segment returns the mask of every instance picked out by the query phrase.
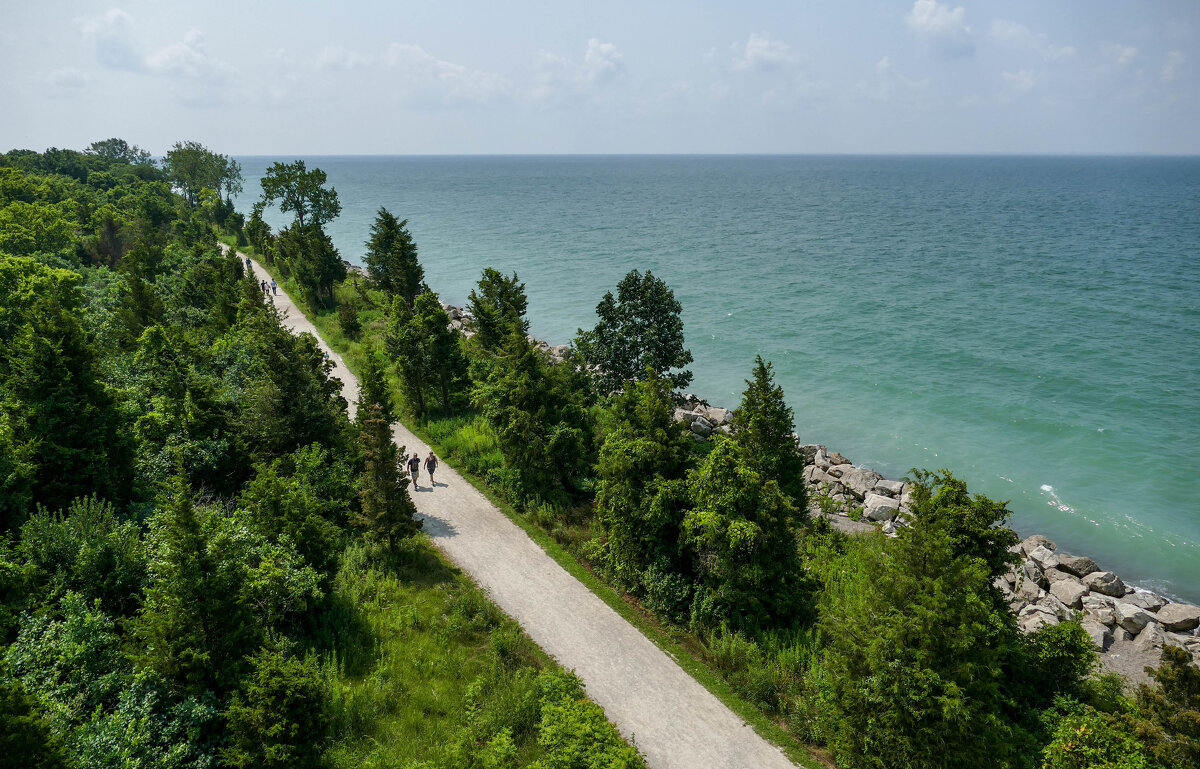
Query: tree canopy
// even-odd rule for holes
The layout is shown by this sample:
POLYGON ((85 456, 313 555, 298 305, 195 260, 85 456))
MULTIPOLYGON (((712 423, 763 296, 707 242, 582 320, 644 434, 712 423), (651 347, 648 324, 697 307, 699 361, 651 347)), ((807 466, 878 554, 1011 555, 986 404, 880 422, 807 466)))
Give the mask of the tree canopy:
POLYGON ((325 188, 327 177, 322 169, 307 170, 304 160, 297 160, 290 163, 275 162, 268 169, 262 180, 262 201, 268 205, 278 201, 281 212, 294 214, 296 226, 303 229, 308 223, 320 228, 340 215, 341 205, 335 188, 325 188))

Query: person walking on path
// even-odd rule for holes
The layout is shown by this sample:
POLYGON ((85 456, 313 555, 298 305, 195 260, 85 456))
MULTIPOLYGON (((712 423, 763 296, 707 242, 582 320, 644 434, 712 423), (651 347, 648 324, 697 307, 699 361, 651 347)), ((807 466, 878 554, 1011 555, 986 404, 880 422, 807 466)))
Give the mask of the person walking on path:
POLYGON ((267 293, 268 288, 265 280, 261 280, 260 283, 260 287, 264 294, 267 293))
POLYGON ((414 452, 408 462, 408 467, 414 488, 418 487, 418 479, 421 461, 417 452, 414 452))
POLYGON ((277 282, 273 277, 270 283, 271 291, 272 296, 277 294, 277 282))
POLYGON ((432 450, 431 449, 424 463, 425 468, 429 476, 429 480, 431 488, 435 487, 436 485, 434 481, 434 473, 438 466, 438 462, 432 450))
POLYGON ((248 257, 246 257, 245 260, 246 271, 248 275, 253 275, 252 260, 248 257))

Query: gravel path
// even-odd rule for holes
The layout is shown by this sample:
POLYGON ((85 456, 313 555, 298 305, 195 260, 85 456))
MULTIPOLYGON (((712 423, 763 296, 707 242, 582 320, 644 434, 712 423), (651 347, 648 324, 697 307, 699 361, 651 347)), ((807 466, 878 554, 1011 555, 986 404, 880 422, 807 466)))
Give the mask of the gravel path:
MULTIPOLYGON (((436 472, 436 486, 431 487, 424 472, 412 496, 435 545, 490 593, 492 600, 515 619, 540 647, 581 678, 590 697, 599 704, 627 739, 636 745, 653 769, 790 769, 794 766, 778 748, 766 741, 692 678, 666 654, 562 568, 468 482, 444 464, 436 472)), ((311 332, 336 366, 334 374, 344 383, 344 395, 353 410, 359 384, 339 356, 330 349, 304 315, 282 291, 272 299, 284 315, 284 324, 295 333, 311 332)), ((398 422, 393 431, 395 443, 424 458, 430 448, 398 422)), ((270 276, 255 263, 255 276, 270 283, 270 276)))

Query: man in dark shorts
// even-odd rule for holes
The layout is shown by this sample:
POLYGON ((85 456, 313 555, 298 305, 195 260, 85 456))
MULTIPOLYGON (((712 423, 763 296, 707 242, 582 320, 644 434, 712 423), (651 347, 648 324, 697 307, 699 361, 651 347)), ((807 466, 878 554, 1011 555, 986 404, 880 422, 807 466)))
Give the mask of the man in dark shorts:
POLYGON ((411 476, 413 487, 417 488, 418 484, 417 484, 421 461, 417 452, 414 452, 407 463, 409 472, 411 476))

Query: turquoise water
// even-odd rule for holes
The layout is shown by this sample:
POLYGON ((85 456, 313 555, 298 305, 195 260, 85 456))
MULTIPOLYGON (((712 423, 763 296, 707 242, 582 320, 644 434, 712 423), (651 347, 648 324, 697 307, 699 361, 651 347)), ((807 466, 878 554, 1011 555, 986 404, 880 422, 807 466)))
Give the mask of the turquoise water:
MULTIPOLYGON (((629 269, 651 270, 671 285, 682 304, 697 393, 718 404, 736 405, 756 353, 773 362, 804 441, 823 443, 894 478, 914 467, 950 468, 978 491, 1010 502, 1017 531, 1045 533, 1064 549, 1089 555, 1133 583, 1200 601, 1200 280, 1200 158, 832 157, 313 157, 306 161, 325 170, 342 199, 343 215, 328 228, 344 259, 360 262, 371 222, 380 205, 409 220, 430 285, 446 300, 460 305, 486 265, 517 272, 528 287, 532 332, 554 343, 570 342, 577 328, 593 326, 595 304, 629 269)), ((240 158, 248 181, 240 208, 248 211, 269 158, 240 158)))

